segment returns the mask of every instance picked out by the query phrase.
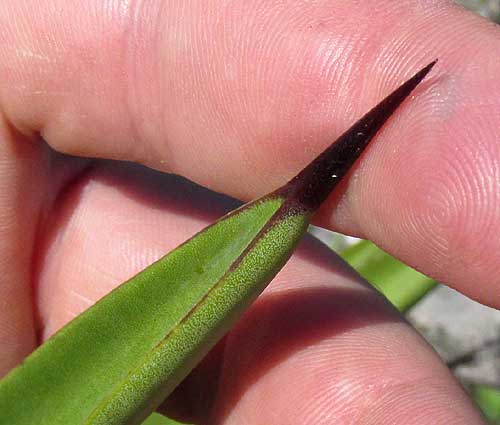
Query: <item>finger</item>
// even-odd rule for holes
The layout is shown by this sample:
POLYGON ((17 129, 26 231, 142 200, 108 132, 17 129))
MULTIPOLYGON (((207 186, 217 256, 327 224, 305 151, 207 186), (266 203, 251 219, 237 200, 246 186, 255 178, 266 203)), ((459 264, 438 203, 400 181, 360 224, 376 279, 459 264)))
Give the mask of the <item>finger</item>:
MULTIPOLYGON (((184 418, 213 424, 254 423, 291 424, 323 424, 338 423, 383 424, 399 423, 418 424, 438 423, 471 424, 481 423, 479 416, 447 369, 428 346, 393 309, 323 245, 308 241, 227 337, 221 352, 216 352, 203 367, 190 376, 177 397, 197 417, 184 418)), ((170 177, 154 178, 153 172, 121 167, 96 168, 68 192, 51 224, 40 280, 40 307, 47 337, 60 326, 118 284, 214 219, 229 206, 224 199, 170 177)))
POLYGON ((41 144, 23 143, 18 134, 0 116, 0 266, 0 353, 0 378, 36 347, 36 339, 33 312, 32 283, 33 268, 32 261, 34 254, 32 247, 35 241, 42 210, 42 192, 45 187, 46 155, 41 144))
POLYGON ((220 2, 97 2, 83 6, 75 1, 37 2, 26 0, 0 5, 2 47, 0 101, 7 117, 26 135, 39 131, 54 148, 73 154, 125 158, 182 174, 206 186, 246 200, 280 186, 354 120, 424 64, 437 57, 441 60, 431 75, 374 142, 343 192, 330 199, 318 220, 334 229, 367 237, 420 270, 487 304, 500 305, 498 252, 500 244, 495 232, 500 226, 500 99, 497 78, 500 71, 500 33, 497 27, 446 2, 409 1, 329 2, 285 2, 235 1, 221 7, 220 2))
POLYGON ((44 226, 52 205, 63 188, 85 165, 86 161, 75 158, 64 158, 48 149, 46 145, 38 141, 28 141, 0 117, 0 299, 0 377, 22 361, 37 346, 38 340, 37 317, 33 291, 38 271, 37 266, 41 253, 37 248, 39 239, 44 232, 44 226))

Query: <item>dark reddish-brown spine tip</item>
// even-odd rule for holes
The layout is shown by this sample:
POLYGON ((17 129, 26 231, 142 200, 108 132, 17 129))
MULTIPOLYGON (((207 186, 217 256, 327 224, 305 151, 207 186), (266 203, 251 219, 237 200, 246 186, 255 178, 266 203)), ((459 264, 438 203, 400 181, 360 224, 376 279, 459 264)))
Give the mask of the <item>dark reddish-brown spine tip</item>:
POLYGON ((278 191, 286 197, 291 208, 312 212, 316 210, 345 175, 377 132, 400 105, 429 72, 437 61, 435 60, 417 73, 410 79, 388 96, 358 121, 281 189, 278 191))

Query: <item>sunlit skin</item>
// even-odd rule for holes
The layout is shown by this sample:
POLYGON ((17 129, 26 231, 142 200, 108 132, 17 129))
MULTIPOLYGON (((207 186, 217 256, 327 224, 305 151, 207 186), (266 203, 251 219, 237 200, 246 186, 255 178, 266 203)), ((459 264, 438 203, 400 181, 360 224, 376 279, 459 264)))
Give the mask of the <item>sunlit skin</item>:
MULTIPOLYGON (((149 1, 18 1, 0 3, 0 259, 0 371, 4 374, 58 328, 124 280, 187 238, 230 207, 228 200, 138 166, 74 158, 59 153, 133 161, 161 171, 178 173, 204 186, 247 201, 282 185, 362 114, 423 65, 438 57, 435 69, 378 135, 339 192, 327 201, 316 221, 326 227, 368 238, 425 273, 486 304, 499 307, 500 151, 500 28, 444 1, 292 2, 264 1, 149 1)), ((376 424, 481 423, 480 417, 444 365, 416 333, 389 306, 326 248, 308 241, 226 339, 170 400, 168 411, 208 424, 376 424)))

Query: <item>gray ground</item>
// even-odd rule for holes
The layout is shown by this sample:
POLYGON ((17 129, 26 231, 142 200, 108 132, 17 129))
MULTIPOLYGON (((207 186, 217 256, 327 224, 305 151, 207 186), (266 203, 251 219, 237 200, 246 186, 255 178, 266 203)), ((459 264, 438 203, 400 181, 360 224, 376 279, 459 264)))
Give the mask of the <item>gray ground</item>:
POLYGON ((445 286, 440 286, 431 293, 408 313, 408 319, 414 325, 454 371, 457 376, 466 384, 486 384, 500 387, 500 311, 482 305, 471 300, 457 292, 445 286))

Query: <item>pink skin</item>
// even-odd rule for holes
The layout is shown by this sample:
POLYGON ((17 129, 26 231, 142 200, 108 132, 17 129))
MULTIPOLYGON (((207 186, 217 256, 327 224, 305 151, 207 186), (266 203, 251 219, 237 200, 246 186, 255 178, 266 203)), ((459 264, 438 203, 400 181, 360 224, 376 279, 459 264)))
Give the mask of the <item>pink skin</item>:
MULTIPOLYGON (((363 113, 429 61, 440 58, 434 70, 376 138, 341 189, 321 209, 317 222, 330 228, 366 237, 429 275, 486 304, 500 307, 500 238, 500 29, 449 3, 435 0, 367 1, 146 1, 17 0, 0 2, 0 307, 0 375, 15 365, 42 340, 126 278, 192 234, 227 208, 227 200, 194 191, 190 201, 182 197, 187 185, 168 178, 154 184, 151 171, 102 161, 88 169, 89 161, 55 153, 128 160, 184 176, 207 187, 248 201, 283 184, 363 113)), ((331 253, 309 241, 224 342, 169 401, 168 408, 184 416, 186 411, 211 424, 305 424, 478 423, 482 422, 456 382, 432 351, 399 316, 331 253)))

